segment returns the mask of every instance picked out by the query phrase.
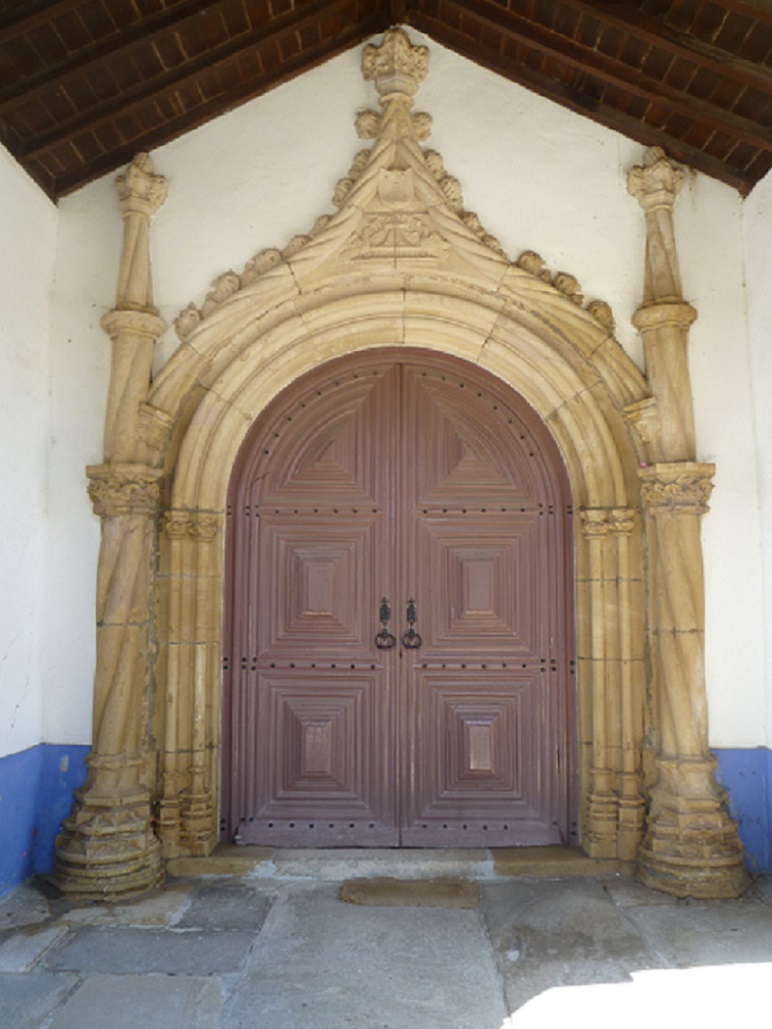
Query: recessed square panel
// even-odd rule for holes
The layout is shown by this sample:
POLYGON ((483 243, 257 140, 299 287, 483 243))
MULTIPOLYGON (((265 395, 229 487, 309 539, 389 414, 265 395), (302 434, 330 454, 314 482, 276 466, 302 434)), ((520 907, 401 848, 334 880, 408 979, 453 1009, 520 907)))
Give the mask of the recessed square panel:
POLYGON ((283 654, 322 653, 349 657, 353 653, 362 659, 370 654, 377 619, 371 582, 376 527, 373 519, 362 517, 355 520, 341 516, 335 524, 308 524, 305 519, 277 524, 269 516, 261 520, 261 548, 265 556, 264 566, 271 577, 264 595, 273 601, 267 612, 256 620, 264 657, 277 658, 283 654))
POLYGON ((544 712, 541 704, 540 675, 536 670, 519 673, 494 672, 479 670, 424 671, 417 675, 415 700, 418 722, 427 728, 414 756, 416 767, 416 797, 412 820, 485 819, 513 824, 518 818, 535 818, 545 802, 546 786, 537 773, 540 744, 539 731, 544 712))
POLYGON ((373 798, 379 796, 378 773, 363 742, 371 736, 380 708, 381 692, 376 689, 377 674, 346 672, 338 678, 328 670, 318 677, 302 673, 262 676, 260 718, 264 724, 266 745, 257 759, 262 769, 259 777, 266 785, 257 807, 264 818, 272 813, 285 818, 294 812, 305 817, 312 815, 317 808, 364 817, 371 811, 373 798))
POLYGON ((421 517, 419 524, 419 544, 422 555, 418 593, 423 598, 421 630, 429 653, 441 649, 446 653, 536 657, 544 656, 538 616, 542 609, 540 596, 544 586, 538 574, 538 526, 532 521, 512 520, 505 524, 499 518, 476 521, 472 532, 464 516, 447 516, 441 518, 421 517))

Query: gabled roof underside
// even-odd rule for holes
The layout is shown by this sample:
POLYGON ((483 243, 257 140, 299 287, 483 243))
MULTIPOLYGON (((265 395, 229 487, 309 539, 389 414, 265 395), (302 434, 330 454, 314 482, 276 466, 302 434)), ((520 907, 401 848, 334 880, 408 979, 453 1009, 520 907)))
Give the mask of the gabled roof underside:
POLYGON ((772 166, 772 2, 768 0, 22 0, 0 0, 0 140, 53 199, 127 163, 137 151, 152 149, 299 74, 396 23, 411 26, 474 62, 646 145, 657 144, 680 161, 747 194, 772 166))

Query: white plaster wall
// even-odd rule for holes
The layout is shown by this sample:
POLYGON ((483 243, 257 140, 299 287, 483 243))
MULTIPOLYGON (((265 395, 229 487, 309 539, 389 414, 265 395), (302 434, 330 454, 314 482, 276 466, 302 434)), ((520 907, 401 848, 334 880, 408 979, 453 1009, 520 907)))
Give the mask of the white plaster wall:
POLYGON ((48 460, 49 360, 49 299, 56 242, 57 211, 4 149, 0 147, 0 280, 3 284, 0 317, 0 478, 2 485, 2 545, 0 549, 0 583, 2 587, 2 614, 0 618, 0 756, 26 749, 42 740, 40 647, 46 527, 48 523, 46 480, 48 460))
POLYGON ((760 609, 764 625, 766 708, 766 745, 772 748, 772 171, 754 189, 744 206, 744 217, 748 311, 748 329, 750 346, 759 477, 760 507, 763 530, 763 547, 764 599, 760 609))
POLYGON ((110 341, 100 328, 100 316, 113 305, 120 252, 122 226, 116 203, 113 177, 106 178, 60 201, 59 242, 53 298, 51 369, 52 373, 50 502, 52 513, 46 601, 46 631, 42 646, 43 675, 51 685, 43 714, 46 739, 63 743, 90 743, 94 657, 96 565, 99 541, 99 521, 92 511, 87 492, 86 465, 101 462, 103 428, 110 367, 110 341))
MULTIPOLYGON (((434 116, 433 146, 443 155, 448 172, 460 178, 466 202, 513 258, 527 248, 541 252, 549 267, 576 275, 587 297, 607 300, 615 311, 619 339, 638 362, 642 352, 629 320, 640 299, 643 270, 643 213, 626 191, 626 169, 642 160, 642 148, 495 76, 426 40, 431 48, 430 72, 416 105, 434 116)), ((361 145, 352 127, 356 111, 374 103, 373 89, 361 79, 359 48, 153 153, 156 169, 169 180, 169 198, 153 223, 156 302, 168 324, 191 299, 202 301, 213 277, 231 268, 240 269, 260 248, 285 245, 293 235, 308 231, 318 215, 334 211, 329 197, 361 145)), ((689 182, 679 204, 678 225, 687 298, 701 308, 692 346, 700 457, 720 465, 717 486, 705 531, 708 580, 708 674, 711 702, 711 734, 714 744, 738 746, 761 743, 764 699, 761 659, 755 633, 760 626, 759 530, 743 283, 742 204, 735 192, 699 176, 689 182)), ((93 566, 99 537, 84 494, 83 465, 99 459, 109 353, 97 317, 112 305, 121 229, 111 176, 63 201, 54 306, 56 395, 52 419, 62 445, 51 490, 66 513, 67 543, 51 576, 73 587, 66 608, 51 615, 56 627, 48 659, 62 668, 70 710, 50 710, 51 725, 65 724, 82 742, 90 711, 92 654, 93 566)), ((170 330, 160 346, 159 360, 168 358, 177 341, 170 330)))
POLYGON ((751 371, 746 329, 745 258, 743 243, 743 204, 735 190, 700 175, 687 181, 676 208, 676 229, 685 298, 697 308, 698 318, 690 332, 690 366, 694 396, 698 460, 716 462, 715 488, 703 526, 706 592, 706 662, 711 742, 718 747, 745 747, 761 744, 765 719, 761 549, 751 371))

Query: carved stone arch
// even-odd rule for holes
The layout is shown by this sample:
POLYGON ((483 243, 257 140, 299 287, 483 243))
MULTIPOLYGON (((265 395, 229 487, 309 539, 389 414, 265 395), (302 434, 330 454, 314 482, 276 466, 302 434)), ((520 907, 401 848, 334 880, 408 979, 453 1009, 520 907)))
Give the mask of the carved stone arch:
POLYGON ((170 505, 162 547, 161 607, 171 612, 188 608, 181 626, 172 618, 160 643, 159 675, 168 697, 160 827, 167 854, 208 852, 216 839, 223 564, 222 538, 204 543, 190 532, 169 532, 178 521, 216 520, 223 526, 230 470, 249 427, 267 404, 292 381, 328 359, 400 343, 451 354, 483 366, 525 398, 543 418, 563 454, 577 504, 576 565, 580 754, 581 838, 591 855, 633 861, 642 831, 643 793, 641 761, 644 728, 642 522, 635 516, 638 457, 623 406, 641 395, 641 374, 593 319, 556 291, 531 290, 528 275, 518 274, 493 297, 474 283, 435 272, 414 284, 408 274, 389 278, 380 290, 371 275, 347 285, 322 287, 303 299, 303 318, 287 296, 278 302, 282 312, 264 331, 256 305, 243 303, 243 295, 189 341, 196 351, 182 351, 158 381, 149 400, 177 410, 182 428, 168 457, 170 505))

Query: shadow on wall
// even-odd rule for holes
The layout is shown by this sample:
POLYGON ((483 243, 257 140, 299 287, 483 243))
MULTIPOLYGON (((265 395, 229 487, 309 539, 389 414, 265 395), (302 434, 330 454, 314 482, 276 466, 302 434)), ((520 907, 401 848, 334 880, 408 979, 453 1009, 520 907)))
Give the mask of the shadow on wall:
POLYGON ((0 758, 0 896, 32 875, 47 873, 53 866, 55 839, 72 806, 73 792, 84 783, 86 776, 86 759, 90 746, 41 744, 25 751, 0 758))

